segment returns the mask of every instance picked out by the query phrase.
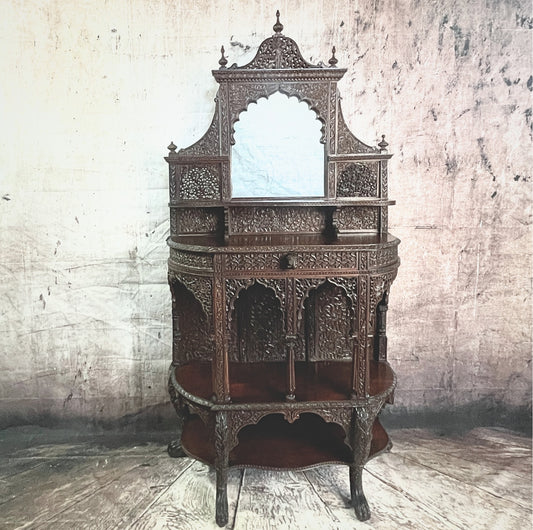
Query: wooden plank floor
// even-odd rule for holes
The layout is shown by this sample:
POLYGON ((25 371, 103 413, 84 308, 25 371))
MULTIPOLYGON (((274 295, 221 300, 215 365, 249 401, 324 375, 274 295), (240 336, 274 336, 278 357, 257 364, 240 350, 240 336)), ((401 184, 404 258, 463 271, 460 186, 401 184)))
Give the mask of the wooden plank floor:
MULTIPOLYGON (((400 529, 532 529, 532 480, 531 439, 504 430, 479 428, 462 435, 443 437, 424 429, 392 430, 393 450, 370 462, 364 476, 365 489, 372 512, 372 519, 364 524, 357 521, 349 504, 348 470, 343 466, 325 466, 302 472, 269 472, 258 470, 230 470, 228 491, 230 521, 226 528, 237 529, 400 529)), ((218 528, 214 521, 214 472, 205 465, 187 458, 173 459, 167 456, 165 443, 127 436, 84 438, 37 428, 23 428, 0 431, 0 529, 153 529, 202 530, 218 528)))

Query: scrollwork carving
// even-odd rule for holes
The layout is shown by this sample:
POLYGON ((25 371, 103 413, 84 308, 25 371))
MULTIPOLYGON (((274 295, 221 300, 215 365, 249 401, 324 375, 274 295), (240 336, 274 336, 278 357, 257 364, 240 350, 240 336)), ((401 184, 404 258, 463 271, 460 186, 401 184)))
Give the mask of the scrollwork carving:
POLYGON ((279 69, 312 68, 320 68, 311 64, 304 60, 295 41, 290 38, 280 34, 277 34, 272 37, 265 39, 259 47, 256 56, 246 65, 239 67, 233 65, 229 68, 248 69, 279 69))
POLYGON ((335 360, 352 358, 351 324, 353 311, 351 302, 344 289, 328 281, 311 293, 305 303, 306 317, 306 330, 308 360, 335 360))
POLYGON ((208 270, 212 269, 212 260, 211 256, 205 254, 201 254, 183 251, 171 248, 170 251, 170 258, 175 264, 180 265, 196 268, 204 270, 208 270))
POLYGON ((239 208, 233 208, 230 225, 230 233, 267 233, 290 232, 321 232, 325 227, 325 213, 322 209, 316 208, 268 207, 239 208))
POLYGON ((378 229, 378 221, 379 207, 350 207, 342 207, 337 209, 337 226, 340 231, 345 231, 364 230, 373 231, 378 229))
POLYGON ((217 212, 207 209, 184 208, 184 209, 176 209, 176 230, 182 233, 213 233, 217 231, 219 220, 217 212))

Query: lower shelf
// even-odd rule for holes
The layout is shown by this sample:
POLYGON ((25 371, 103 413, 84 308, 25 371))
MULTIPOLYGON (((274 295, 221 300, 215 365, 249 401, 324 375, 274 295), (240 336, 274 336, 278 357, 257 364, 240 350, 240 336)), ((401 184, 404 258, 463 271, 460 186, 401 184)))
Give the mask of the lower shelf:
MULTIPOLYGON (((239 444, 230 452, 229 465, 236 467, 249 467, 269 469, 300 469, 328 463, 349 464, 352 460, 352 454, 350 449, 344 442, 345 437, 343 429, 337 424, 327 423, 315 414, 306 413, 293 423, 289 423, 279 414, 268 415, 255 425, 246 426, 239 432, 239 444)), ((183 448, 187 454, 213 466, 215 459, 214 445, 207 428, 198 416, 190 416, 185 423, 181 439, 183 448)), ((373 436, 369 459, 390 447, 389 437, 377 418, 372 429, 373 436)))

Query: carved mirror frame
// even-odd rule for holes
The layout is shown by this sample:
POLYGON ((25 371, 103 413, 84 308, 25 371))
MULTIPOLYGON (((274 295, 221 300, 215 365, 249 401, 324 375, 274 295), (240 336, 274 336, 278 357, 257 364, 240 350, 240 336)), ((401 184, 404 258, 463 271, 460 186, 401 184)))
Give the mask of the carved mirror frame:
MULTIPOLYGON (((211 71, 219 86, 213 119, 206 133, 197 142, 176 152, 177 147, 171 142, 167 159, 171 169, 170 202, 201 201, 207 206, 234 206, 244 203, 302 201, 307 198, 232 198, 231 183, 231 148, 234 143, 234 124, 250 104, 278 92, 307 103, 322 124, 322 142, 325 147, 324 195, 319 201, 378 201, 377 206, 388 206, 386 161, 389 157, 384 136, 377 147, 367 145, 353 135, 343 119, 337 83, 346 73, 346 69, 336 67, 335 47, 327 64, 311 64, 303 58, 295 41, 283 34, 278 12, 273 36, 263 41, 253 59, 243 66, 232 65, 228 68, 223 46, 221 50, 220 69, 211 71)), ((386 219, 380 223, 380 232, 386 232, 386 219)))

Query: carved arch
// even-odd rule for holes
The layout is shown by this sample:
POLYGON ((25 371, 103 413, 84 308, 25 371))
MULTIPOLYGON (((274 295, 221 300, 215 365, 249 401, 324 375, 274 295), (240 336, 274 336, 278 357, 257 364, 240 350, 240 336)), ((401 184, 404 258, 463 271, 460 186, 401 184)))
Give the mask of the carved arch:
POLYGON ((235 134, 234 124, 240 120, 240 115, 248 110, 250 104, 256 103, 263 98, 267 99, 274 94, 278 92, 290 98, 294 97, 301 103, 306 103, 311 111, 315 113, 317 119, 321 125, 320 129, 321 133, 320 143, 325 144, 327 133, 326 129, 327 121, 327 100, 328 88, 320 83, 285 82, 275 83, 257 83, 237 84, 230 86, 230 144, 235 146, 234 132, 235 134))

